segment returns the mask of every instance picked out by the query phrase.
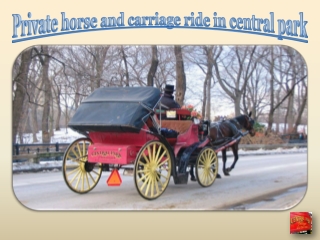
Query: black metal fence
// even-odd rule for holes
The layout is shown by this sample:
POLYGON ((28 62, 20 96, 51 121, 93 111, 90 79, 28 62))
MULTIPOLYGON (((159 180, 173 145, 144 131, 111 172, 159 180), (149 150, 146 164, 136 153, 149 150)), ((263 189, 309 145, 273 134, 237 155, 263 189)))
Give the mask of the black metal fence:
POLYGON ((58 152, 65 151, 67 147, 68 147, 70 143, 51 143, 47 144, 14 144, 13 147, 13 155, 29 154, 33 153, 50 152, 58 152))

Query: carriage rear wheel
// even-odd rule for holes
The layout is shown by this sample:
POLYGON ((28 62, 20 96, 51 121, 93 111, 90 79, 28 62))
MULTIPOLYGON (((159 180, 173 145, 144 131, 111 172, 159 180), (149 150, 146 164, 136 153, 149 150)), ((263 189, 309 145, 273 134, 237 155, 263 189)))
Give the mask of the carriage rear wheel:
POLYGON ((151 200, 158 198, 165 190, 169 184, 172 168, 171 156, 169 151, 167 147, 162 143, 158 141, 150 141, 143 146, 140 150, 137 156, 135 163, 134 179, 136 188, 141 196, 146 199, 151 200))
POLYGON ((68 148, 65 153, 63 161, 63 176, 66 183, 69 188, 73 191, 79 193, 86 193, 92 190, 96 186, 100 179, 102 172, 102 167, 100 163, 88 163, 88 147, 93 142, 88 138, 81 138, 74 141, 68 148))
POLYGON ((212 148, 206 147, 201 150, 197 158, 196 163, 196 177, 198 181, 199 184, 203 187, 207 187, 211 186, 216 178, 218 171, 218 160, 217 156, 215 152, 212 148))

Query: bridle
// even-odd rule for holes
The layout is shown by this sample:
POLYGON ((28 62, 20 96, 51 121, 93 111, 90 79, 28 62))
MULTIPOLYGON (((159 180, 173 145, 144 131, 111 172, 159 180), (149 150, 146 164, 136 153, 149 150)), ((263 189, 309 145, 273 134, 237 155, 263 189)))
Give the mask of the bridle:
POLYGON ((255 134, 255 131, 253 127, 254 123, 254 120, 250 117, 247 115, 245 115, 247 129, 252 136, 256 135, 255 134))

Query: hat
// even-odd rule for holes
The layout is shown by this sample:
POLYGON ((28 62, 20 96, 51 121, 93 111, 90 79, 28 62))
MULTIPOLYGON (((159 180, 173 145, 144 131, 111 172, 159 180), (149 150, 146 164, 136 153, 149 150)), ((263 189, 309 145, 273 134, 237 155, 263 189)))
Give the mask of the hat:
POLYGON ((164 91, 165 92, 172 93, 176 90, 174 90, 174 85, 172 85, 166 84, 164 91))

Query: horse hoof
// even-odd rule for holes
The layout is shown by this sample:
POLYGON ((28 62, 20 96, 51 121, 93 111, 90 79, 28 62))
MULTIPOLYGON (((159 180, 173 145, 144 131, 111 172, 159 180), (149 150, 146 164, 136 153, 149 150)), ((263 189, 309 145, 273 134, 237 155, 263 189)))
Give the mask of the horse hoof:
POLYGON ((225 177, 226 176, 230 176, 230 175, 227 170, 226 172, 224 172, 225 177))
POLYGON ((219 174, 217 174, 216 178, 221 179, 221 175, 219 174))
POLYGON ((197 181, 195 177, 193 176, 189 179, 192 181, 197 181))

